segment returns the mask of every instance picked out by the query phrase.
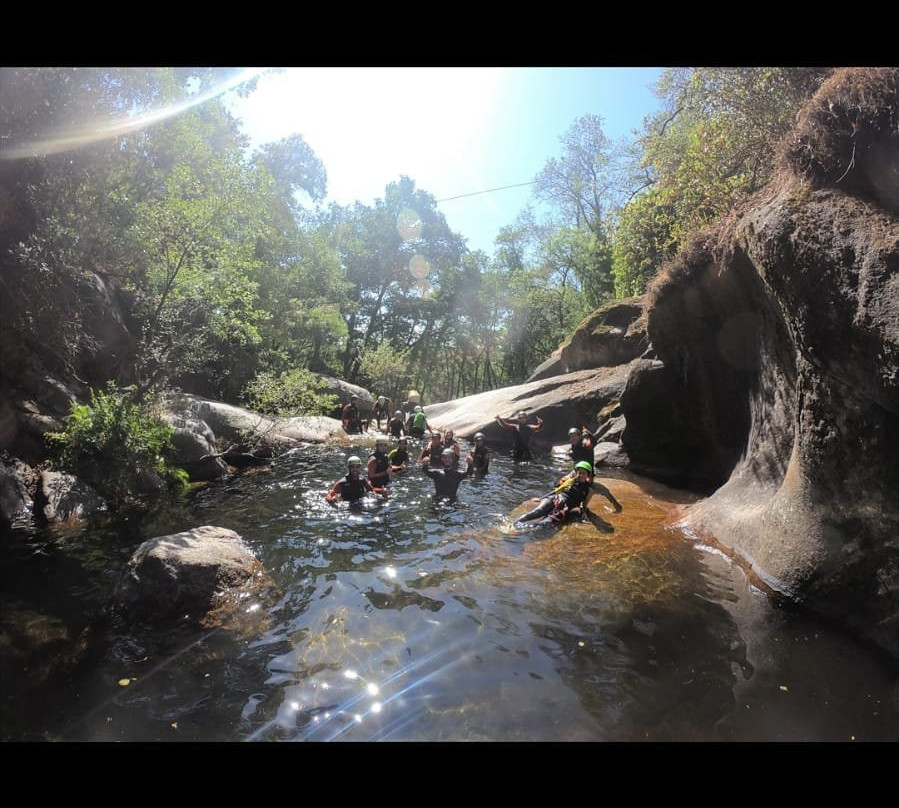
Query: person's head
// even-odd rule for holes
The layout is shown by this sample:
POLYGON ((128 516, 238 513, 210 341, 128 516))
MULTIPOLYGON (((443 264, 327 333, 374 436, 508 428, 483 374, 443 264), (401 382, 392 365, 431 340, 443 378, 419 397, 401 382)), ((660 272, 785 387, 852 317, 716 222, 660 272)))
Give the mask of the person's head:
POLYGON ((362 461, 360 457, 356 456, 350 456, 347 461, 347 469, 350 474, 357 474, 361 473, 362 465, 362 461))
POLYGON ((385 437, 377 437, 375 444, 376 451, 381 452, 386 452, 389 446, 389 440, 385 437))
POLYGON ((445 441, 449 441, 453 439, 454 437, 454 432, 452 429, 448 429, 444 431, 444 439, 445 441))
POLYGON ((414 412, 418 413, 423 412, 422 406, 416 405, 414 409, 414 412))
POLYGON ((400 410, 396 410, 394 414, 394 417, 402 417, 402 411, 400 410))
POLYGON ((568 430, 568 436, 572 444, 576 443, 580 440, 582 436, 580 431, 575 427, 573 427, 568 430))
POLYGON ((517 420, 520 422, 526 422, 528 418, 527 413, 523 411, 519 411, 517 414, 517 420))
POLYGON ((403 449, 407 448, 407 439, 404 437, 400 437, 397 442, 397 447, 403 449))
POLYGON ((581 480, 585 480, 589 479, 593 471, 591 464, 586 461, 580 461, 575 465, 574 469, 577 479, 581 480))
POLYGON ((474 441, 476 445, 483 445, 485 438, 484 433, 479 432, 474 435, 474 441))
POLYGON ((430 439, 432 443, 442 443, 442 435, 438 432, 435 431, 430 434, 430 439))
POLYGON ((359 399, 357 395, 354 394, 350 396, 350 402, 354 404, 358 403, 359 399))
POLYGON ((440 459, 444 466, 450 465, 455 462, 456 458, 455 452, 450 448, 446 448, 441 452, 440 459))

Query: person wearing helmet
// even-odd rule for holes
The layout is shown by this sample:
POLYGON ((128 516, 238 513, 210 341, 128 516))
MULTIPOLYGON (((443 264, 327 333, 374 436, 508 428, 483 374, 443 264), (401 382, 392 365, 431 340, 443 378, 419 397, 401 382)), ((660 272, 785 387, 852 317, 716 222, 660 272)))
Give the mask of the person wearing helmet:
POLYGON ((440 432, 435 431, 430 434, 429 442, 422 448, 419 457, 419 463, 428 462, 431 467, 438 468, 442 467, 440 458, 440 454, 444 447, 442 436, 440 432))
POLYGON ((445 448, 439 453, 440 463, 440 468, 432 468, 427 458, 422 461, 422 471, 433 480, 435 487, 434 501, 449 503, 456 501, 459 484, 463 479, 469 476, 474 472, 470 463, 465 472, 456 467, 456 455, 452 448, 445 448))
POLYGON ((390 481, 389 472, 390 463, 388 458, 389 442, 385 436, 380 436, 376 439, 375 446, 375 451, 368 457, 367 470, 368 479, 374 486, 381 487, 386 487, 390 481))
POLYGON ((426 431, 430 431, 431 428, 424 413, 423 409, 420 405, 416 405, 406 424, 408 434, 417 439, 421 439, 424 435, 426 431))
POLYGON ((491 456, 491 452, 487 449, 485 436, 483 432, 478 432, 473 436, 474 447, 465 460, 472 468, 475 475, 483 476, 487 474, 491 456))
POLYGON ((588 430, 573 427, 568 430, 568 436, 570 441, 569 454, 574 464, 583 461, 590 463, 592 471, 594 460, 594 444, 592 436, 588 430))
MULTIPOLYGON (((587 461, 579 461, 574 467, 574 476, 567 479, 549 495, 540 500, 536 507, 514 521, 517 528, 533 520, 543 519, 559 526, 578 511, 582 520, 589 518, 588 503, 593 493, 592 472, 592 464, 587 461)), ((622 507, 609 490, 600 485, 603 494, 610 499, 617 512, 621 511, 622 507)))
POLYGON ((389 435, 394 438, 398 439, 406 434, 405 424, 402 411, 400 410, 396 410, 393 416, 387 423, 387 430, 389 435))
POLYGON ((449 448, 453 450, 456 457, 455 464, 458 465, 458 463, 461 451, 461 447, 454 437, 454 431, 451 429, 445 429, 442 440, 444 448, 449 448))
POLYGON ((519 411, 515 421, 504 419, 499 415, 495 416, 497 422, 504 428, 514 431, 513 438, 512 458, 514 463, 529 462, 531 458, 530 443, 531 436, 542 429, 544 422, 539 416, 535 416, 536 423, 529 425, 527 412, 519 411))
POLYGON ((390 414, 393 408, 393 403, 387 396, 381 395, 377 397, 373 407, 372 416, 376 419, 377 429, 381 431, 381 418, 390 419, 390 414))
POLYGON ((369 480, 361 476, 362 464, 361 458, 357 456, 350 456, 347 461, 347 474, 336 482, 325 496, 326 502, 332 507, 337 508, 338 500, 343 500, 351 503, 359 501, 368 491, 387 496, 386 488, 373 486, 369 480))
POLYGON ((361 434, 363 430, 359 407, 359 396, 352 394, 349 403, 344 406, 341 416, 342 424, 343 428, 347 434, 361 434))
POLYGON ((408 466, 410 458, 407 448, 408 440, 404 437, 400 437, 397 442, 397 446, 388 453, 388 459, 390 466, 392 472, 397 472, 405 470, 408 466))

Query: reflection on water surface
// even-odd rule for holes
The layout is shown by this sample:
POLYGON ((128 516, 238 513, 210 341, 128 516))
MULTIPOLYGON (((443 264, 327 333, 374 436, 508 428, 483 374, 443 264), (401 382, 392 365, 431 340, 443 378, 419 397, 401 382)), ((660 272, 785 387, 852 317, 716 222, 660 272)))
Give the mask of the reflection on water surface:
POLYGON ((322 496, 358 447, 318 447, 280 457, 269 473, 247 475, 205 489, 126 532, 110 528, 69 535, 16 536, 3 550, 3 627, 14 679, 4 710, 4 739, 264 741, 290 740, 515 741, 897 740, 894 670, 867 649, 764 596, 722 553, 669 527, 689 497, 626 474, 599 475, 624 506, 619 514, 599 495, 591 504, 603 522, 512 534, 508 519, 528 498, 546 493, 564 468, 551 458, 519 468, 500 455, 486 478, 464 480, 455 506, 433 505, 433 484, 416 469, 394 479, 388 500, 374 498, 359 509, 329 509, 322 496), (162 638, 110 635, 79 656, 72 650, 107 597, 118 573, 140 540, 206 523, 237 530, 259 556, 281 593, 275 605, 247 604, 238 621, 199 632, 172 631, 162 638), (44 664, 32 653, 34 680, 20 670, 29 636, 12 614, 45 633, 44 664), (74 667, 48 663, 47 642, 82 662, 74 667))

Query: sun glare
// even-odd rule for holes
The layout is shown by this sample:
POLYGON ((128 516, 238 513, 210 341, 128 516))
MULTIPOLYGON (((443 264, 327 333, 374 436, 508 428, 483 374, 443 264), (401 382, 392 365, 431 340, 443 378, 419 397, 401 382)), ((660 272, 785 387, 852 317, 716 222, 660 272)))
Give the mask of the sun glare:
POLYGON ((187 100, 158 109, 150 110, 134 115, 124 115, 111 119, 90 121, 79 126, 67 127, 22 144, 12 144, 0 150, 0 159, 18 159, 58 153, 81 147, 109 138, 118 137, 150 126, 223 94, 262 73, 262 68, 243 69, 207 91, 190 96, 187 100))

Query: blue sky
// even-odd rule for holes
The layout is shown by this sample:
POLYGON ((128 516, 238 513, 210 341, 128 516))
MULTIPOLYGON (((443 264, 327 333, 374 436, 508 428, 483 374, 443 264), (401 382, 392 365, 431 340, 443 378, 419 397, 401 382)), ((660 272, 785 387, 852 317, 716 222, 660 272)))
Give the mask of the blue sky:
POLYGON ((299 132, 325 165, 328 175, 328 202, 370 204, 383 195, 385 186, 406 174, 435 198, 451 229, 468 239, 468 247, 492 253, 493 241, 502 227, 511 224, 530 199, 530 183, 549 158, 561 156, 560 139, 578 117, 592 113, 604 118, 606 134, 614 140, 630 135, 659 104, 651 89, 663 69, 650 67, 490 67, 377 67, 292 68, 260 78, 258 89, 247 99, 236 99, 231 106, 255 146, 299 132))

